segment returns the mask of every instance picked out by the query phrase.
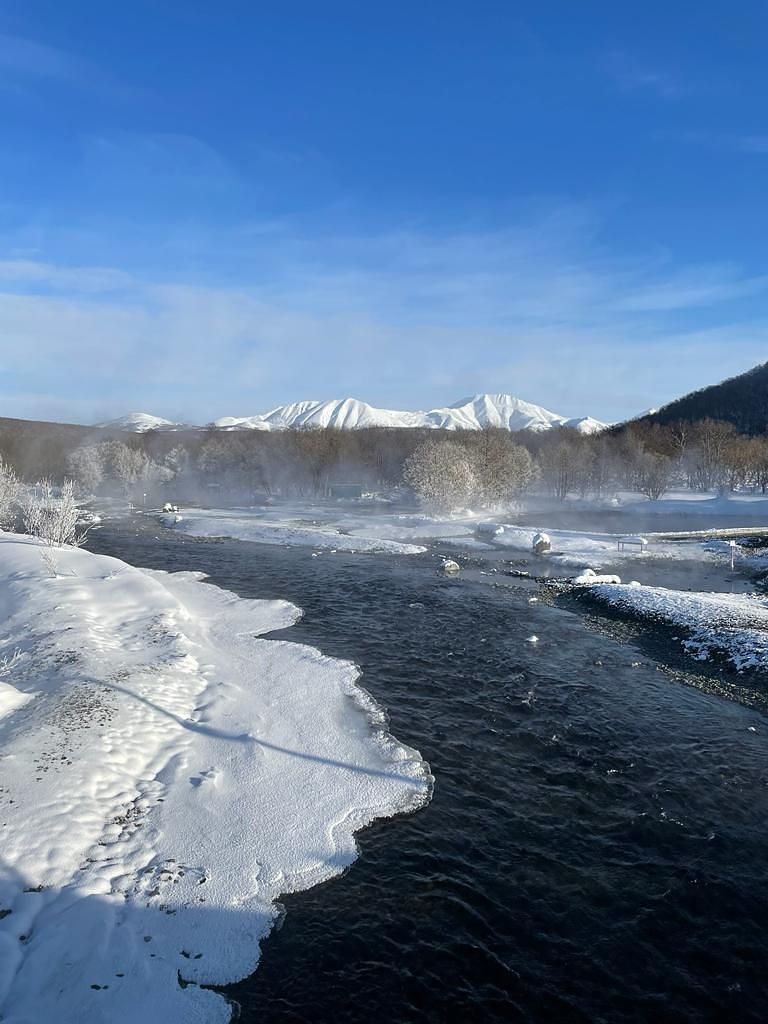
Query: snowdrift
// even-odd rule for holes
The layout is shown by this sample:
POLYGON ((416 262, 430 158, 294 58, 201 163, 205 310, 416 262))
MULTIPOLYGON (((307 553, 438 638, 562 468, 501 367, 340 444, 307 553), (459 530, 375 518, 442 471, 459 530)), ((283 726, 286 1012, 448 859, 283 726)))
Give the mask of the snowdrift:
POLYGON ((258 635, 293 624, 300 612, 287 602, 242 600, 189 573, 169 574, 137 570, 118 560, 69 548, 58 553, 58 576, 45 569, 36 540, 0 533, 0 893, 0 1018, 8 1024, 48 1021, 84 1024, 224 1022, 232 1010, 222 995, 201 986, 236 981, 255 970, 261 942, 275 922, 278 894, 306 888, 340 873, 356 856, 354 833, 374 819, 416 809, 429 798, 431 777, 419 754, 388 735, 383 714, 357 683, 357 669, 306 646, 260 639, 258 635))

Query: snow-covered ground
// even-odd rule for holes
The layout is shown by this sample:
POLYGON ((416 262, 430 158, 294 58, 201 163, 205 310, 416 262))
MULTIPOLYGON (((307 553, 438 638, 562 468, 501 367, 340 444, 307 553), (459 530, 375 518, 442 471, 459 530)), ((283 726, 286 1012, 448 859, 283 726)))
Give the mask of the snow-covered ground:
POLYGON ((199 574, 143 572, 118 560, 72 548, 57 553, 58 576, 54 577, 41 559, 38 541, 0 533, 0 1018, 6 1024, 89 1024, 219 1022, 231 1017, 226 999, 203 986, 246 977, 258 964, 259 944, 276 920, 278 894, 303 889, 340 873, 355 857, 354 832, 374 819, 419 807, 429 798, 430 776, 420 756, 387 734, 383 715, 357 683, 357 669, 306 646, 258 638, 260 634, 292 624, 300 612, 287 602, 244 600, 203 582, 199 574))
POLYGON ((768 496, 759 494, 735 493, 725 496, 688 491, 672 492, 657 500, 653 501, 638 495, 624 495, 620 497, 620 510, 629 514, 638 513, 654 515, 676 514, 702 516, 706 515, 745 518, 764 517, 768 522, 768 496))
POLYGON ((589 586, 589 596, 614 607, 641 617, 683 627, 687 636, 680 638, 684 648, 701 660, 708 660, 715 653, 723 654, 739 670, 768 668, 768 601, 757 596, 714 593, 694 593, 632 584, 627 586, 600 583, 589 586))
MULTIPOLYGON (((632 544, 620 548, 620 542, 625 535, 618 534, 546 529, 552 545, 551 552, 544 557, 564 566, 587 567, 595 568, 641 559, 698 559, 715 557, 701 541, 688 542, 655 540, 652 534, 644 535, 648 542, 647 548, 642 552, 632 544)), ((535 529, 519 527, 511 524, 504 524, 503 532, 494 538, 494 546, 525 552, 531 552, 534 537, 539 531, 535 529)))
MULTIPOLYGON (((163 515, 161 520, 165 526, 199 537, 228 537, 263 543, 306 546, 321 550, 414 554, 426 551, 425 544, 432 543, 475 550, 507 549, 511 552, 530 553, 537 529, 518 526, 504 518, 489 521, 487 513, 467 513, 441 517, 424 514, 369 510, 364 512, 352 505, 280 505, 265 509, 191 509, 178 515, 163 515)), ((620 534, 545 529, 552 542, 552 551, 546 558, 565 567, 598 567, 641 558, 675 559, 710 558, 716 557, 702 541, 678 542, 658 540, 648 533, 649 544, 644 555, 631 547, 619 550, 620 534)))
POLYGON ((353 519, 318 514, 314 519, 312 508, 303 514, 285 508, 278 512, 266 511, 211 509, 196 509, 176 515, 162 515, 164 525, 193 536, 204 537, 227 537, 259 543, 310 547, 314 549, 355 552, 385 552, 403 554, 417 554, 426 550, 423 545, 406 543, 384 536, 375 524, 359 524, 353 519))
POLYGON ((651 500, 637 492, 619 492, 612 497, 580 499, 572 497, 564 501, 545 495, 528 494, 524 502, 528 511, 543 514, 551 511, 561 515, 570 511, 576 512, 597 511, 624 513, 630 516, 688 516, 726 518, 723 525, 732 517, 750 520, 756 517, 764 517, 768 523, 768 495, 745 493, 733 493, 722 497, 712 492, 700 492, 683 490, 669 492, 657 500, 651 500))

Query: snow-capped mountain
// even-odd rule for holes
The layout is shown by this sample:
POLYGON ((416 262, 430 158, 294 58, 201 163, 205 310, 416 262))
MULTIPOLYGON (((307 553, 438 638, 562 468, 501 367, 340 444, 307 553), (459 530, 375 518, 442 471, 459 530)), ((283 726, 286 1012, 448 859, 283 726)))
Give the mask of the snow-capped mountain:
POLYGON ((440 426, 449 429, 481 429, 485 427, 499 427, 511 430, 547 430, 565 423, 565 418, 541 407, 507 394, 481 394, 464 399, 445 409, 434 410, 426 414, 435 426, 440 426))
POLYGON ((643 419, 643 418, 654 415, 658 412, 658 409, 654 407, 649 407, 641 412, 629 418, 628 422, 635 420, 643 419))
MULTIPOLYGON (((464 429, 477 430, 490 426, 516 431, 521 430, 543 431, 562 426, 572 428, 583 434, 597 433, 607 425, 589 417, 570 419, 508 394, 480 394, 461 400, 453 405, 424 412, 401 411, 376 408, 362 401, 350 398, 324 401, 310 400, 279 406, 266 413, 247 417, 222 417, 211 425, 219 430, 281 430, 299 427, 332 427, 340 429, 358 429, 367 427, 464 429)), ((111 428, 141 432, 152 429, 163 430, 181 429, 182 425, 143 413, 136 413, 103 425, 111 428)))
POLYGON ((378 426, 383 427, 412 428, 417 427, 477 430, 487 426, 499 427, 511 430, 547 430, 557 426, 567 426, 587 434, 604 429, 606 425, 590 417, 568 419, 541 407, 506 394, 481 394, 460 401, 451 406, 422 412, 399 411, 377 408, 356 399, 321 401, 304 401, 278 407, 263 415, 241 418, 226 417, 215 421, 213 425, 220 429, 285 429, 293 427, 332 427, 347 429, 378 426))
POLYGON ((588 416, 579 418, 573 418, 565 421, 561 426, 575 430, 579 433, 584 434, 594 434, 599 433, 604 430, 610 425, 588 416))
POLYGON ((355 429, 378 426, 395 427, 412 427, 433 425, 424 421, 425 414, 378 409, 356 399, 343 399, 324 401, 302 401, 278 407, 265 414, 241 419, 226 418, 215 421, 214 426, 223 429, 286 429, 294 427, 334 427, 342 429, 355 429))
POLYGON ((98 424, 101 428, 141 433, 152 430, 175 430, 182 429, 184 425, 148 413, 136 412, 124 416, 114 420, 98 424))

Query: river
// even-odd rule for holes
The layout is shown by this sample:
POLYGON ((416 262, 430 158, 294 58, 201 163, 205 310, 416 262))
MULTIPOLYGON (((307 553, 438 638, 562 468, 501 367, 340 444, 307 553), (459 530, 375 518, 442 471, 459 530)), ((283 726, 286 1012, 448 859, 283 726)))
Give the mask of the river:
POLYGON ((378 823, 358 836, 361 856, 343 878, 286 899, 283 925, 266 941, 257 974, 226 990, 248 1024, 335 1024, 479 1022, 764 1022, 767 1002, 768 720, 764 710, 722 697, 716 680, 690 666, 664 667, 652 643, 535 596, 533 584, 493 574, 499 558, 475 553, 457 580, 437 575, 434 553, 415 556, 328 554, 313 559, 307 549, 185 537, 140 517, 108 523, 90 536, 88 547, 148 568, 203 570, 212 581, 245 597, 287 598, 304 609, 304 620, 280 636, 359 663, 363 684, 389 712, 393 734, 421 751, 437 780, 431 805, 408 818, 378 823))

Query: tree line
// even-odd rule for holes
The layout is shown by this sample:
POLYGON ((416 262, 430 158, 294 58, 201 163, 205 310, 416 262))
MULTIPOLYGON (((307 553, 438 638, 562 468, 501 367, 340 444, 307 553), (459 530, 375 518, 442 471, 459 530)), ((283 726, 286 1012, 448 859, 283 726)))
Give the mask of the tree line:
POLYGON ((507 504, 532 487, 555 498, 607 498, 620 491, 638 492, 656 500, 673 487, 724 493, 741 489, 768 493, 768 438, 741 435, 732 423, 705 418, 695 424, 682 420, 667 424, 640 421, 587 437, 565 428, 539 433, 490 428, 480 431, 380 428, 352 430, 303 428, 277 432, 208 430, 107 436, 82 430, 57 435, 52 445, 39 435, 31 445, 8 443, 8 429, 0 431, 0 455, 20 479, 33 483, 44 476, 60 484, 65 478, 75 481, 81 493, 118 496, 134 502, 168 500, 214 504, 218 501, 250 502, 266 497, 327 497, 338 485, 352 485, 363 491, 413 491, 430 507, 487 506, 507 504))

